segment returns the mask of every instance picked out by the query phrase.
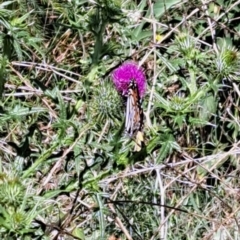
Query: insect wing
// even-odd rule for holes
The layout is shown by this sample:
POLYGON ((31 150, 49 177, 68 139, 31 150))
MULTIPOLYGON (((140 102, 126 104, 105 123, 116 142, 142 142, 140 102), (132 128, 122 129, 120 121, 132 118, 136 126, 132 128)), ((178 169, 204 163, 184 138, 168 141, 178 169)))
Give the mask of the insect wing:
POLYGON ((143 122, 143 111, 142 111, 140 98, 137 86, 135 82, 133 81, 132 81, 129 86, 128 91, 128 95, 126 109, 126 113, 125 128, 127 133, 130 137, 135 136, 136 136, 137 132, 142 130, 143 122))
POLYGON ((135 110, 134 109, 134 101, 132 91, 130 88, 129 91, 127 101, 126 112, 125 127, 127 134, 131 136, 133 135, 134 121, 135 110))

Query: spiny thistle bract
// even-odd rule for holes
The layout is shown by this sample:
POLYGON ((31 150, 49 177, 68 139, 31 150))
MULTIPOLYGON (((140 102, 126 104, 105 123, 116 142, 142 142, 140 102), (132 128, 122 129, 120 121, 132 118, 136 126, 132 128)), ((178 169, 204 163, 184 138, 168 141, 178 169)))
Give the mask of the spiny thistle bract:
POLYGON ((177 96, 173 96, 175 97, 172 97, 170 106, 173 111, 180 112, 184 110, 186 106, 185 107, 186 103, 186 99, 182 98, 184 97, 177 96))
POLYGON ((24 188, 22 184, 20 183, 20 179, 19 179, 16 177, 5 176, 0 183, 0 204, 3 206, 9 206, 14 207, 20 203, 22 201, 24 188))
POLYGON ((217 70, 222 76, 226 76, 229 77, 229 75, 234 76, 239 70, 239 53, 236 48, 227 46, 228 45, 224 44, 223 45, 220 52, 217 57, 216 62, 217 70))
POLYGON ((28 188, 22 183, 22 179, 19 178, 12 173, 8 173, 6 174, 0 174, 0 211, 1 215, 0 226, 0 239, 22 239, 23 235, 30 233, 33 233, 32 227, 33 227, 32 223, 33 221, 43 208, 43 206, 46 207, 46 203, 44 201, 40 201, 40 197, 38 197, 38 201, 36 204, 35 194, 31 192, 33 188, 30 185, 28 188), (13 238, 9 238, 10 235, 13 238), (43 205, 39 207, 42 203, 43 205))
POLYGON ((105 81, 101 85, 96 91, 96 94, 94 98, 91 106, 94 118, 100 123, 101 123, 108 120, 112 123, 116 122, 116 118, 117 119, 121 118, 121 114, 118 114, 121 112, 122 104, 123 104, 121 99, 116 91, 114 91, 112 85, 105 81))
POLYGON ((185 33, 181 33, 180 35, 176 37, 176 41, 178 48, 178 49, 187 61, 195 61, 198 57, 199 54, 200 56, 200 53, 198 49, 197 42, 189 35, 185 33))

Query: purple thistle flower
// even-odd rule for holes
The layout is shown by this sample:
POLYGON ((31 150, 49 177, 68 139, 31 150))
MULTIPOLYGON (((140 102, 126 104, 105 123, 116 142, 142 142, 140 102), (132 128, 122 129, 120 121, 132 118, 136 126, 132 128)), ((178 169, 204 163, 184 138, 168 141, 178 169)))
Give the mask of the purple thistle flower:
POLYGON ((136 83, 138 88, 140 97, 141 97, 145 94, 146 88, 146 79, 143 71, 136 63, 132 62, 126 62, 119 67, 113 71, 112 78, 116 88, 118 92, 120 92, 122 95, 127 96, 128 92, 128 87, 131 81, 131 80, 135 80, 136 83))

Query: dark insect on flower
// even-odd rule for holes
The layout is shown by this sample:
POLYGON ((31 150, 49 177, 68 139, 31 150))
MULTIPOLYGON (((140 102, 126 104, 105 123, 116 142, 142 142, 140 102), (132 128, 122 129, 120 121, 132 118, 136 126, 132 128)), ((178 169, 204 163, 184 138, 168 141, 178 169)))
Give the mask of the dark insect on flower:
POLYGON ((128 93, 126 107, 125 129, 126 133, 131 137, 135 137, 136 136, 138 131, 142 131, 143 125, 143 110, 141 105, 142 99, 141 101, 137 85, 135 81, 136 80, 131 80, 131 81, 128 88, 128 93))
POLYGON ((118 68, 114 71, 112 77, 113 77, 113 81, 117 90, 121 93, 124 98, 127 98, 126 105, 125 129, 126 134, 130 137, 135 139, 136 144, 135 147, 135 151, 140 151, 143 143, 143 110, 141 105, 143 96, 146 90, 146 81, 145 76, 142 69, 132 62, 129 62, 124 64, 118 68))
POLYGON ((125 128, 125 130, 128 136, 133 137, 134 137, 136 142, 135 146, 134 151, 140 151, 144 142, 143 133, 142 128, 143 130, 143 117, 144 119, 143 110, 141 104, 142 104, 142 100, 140 97, 138 89, 136 82, 133 80, 129 83, 128 92, 126 107, 125 128))

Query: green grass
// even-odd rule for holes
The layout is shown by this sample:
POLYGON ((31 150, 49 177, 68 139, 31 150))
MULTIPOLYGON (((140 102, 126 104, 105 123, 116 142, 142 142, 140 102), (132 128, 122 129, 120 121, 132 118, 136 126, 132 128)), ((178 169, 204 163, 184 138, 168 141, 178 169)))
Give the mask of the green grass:
POLYGON ((4 1, 0 2, 0 147, 0 239, 79 239, 84 240, 97 239, 120 240, 197 239, 240 239, 239 210, 239 172, 240 134, 239 103, 240 99, 239 80, 240 55, 238 50, 240 25, 238 19, 239 6, 238 1, 218 1, 213 2, 197 1, 121 1, 109 0, 87 1, 4 1), (138 153, 134 152, 134 141, 124 135, 124 117, 125 105, 112 83, 111 74, 114 69, 129 60, 135 61, 144 69, 147 79, 147 92, 143 99, 145 147, 138 153))

